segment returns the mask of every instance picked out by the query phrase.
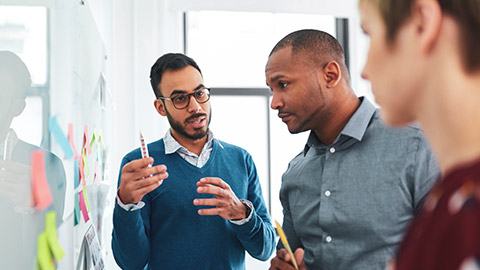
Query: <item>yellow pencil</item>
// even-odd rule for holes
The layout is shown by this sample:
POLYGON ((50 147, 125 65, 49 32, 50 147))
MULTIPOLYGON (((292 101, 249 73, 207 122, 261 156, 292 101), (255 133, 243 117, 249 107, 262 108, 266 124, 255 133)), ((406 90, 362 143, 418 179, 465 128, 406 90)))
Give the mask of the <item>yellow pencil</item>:
POLYGON ((292 251, 290 247, 286 237, 280 225, 276 220, 275 222, 277 226, 276 229, 280 237, 282 243, 286 249, 289 253, 292 259, 292 262, 295 268, 296 269, 298 270, 298 266, 292 251))

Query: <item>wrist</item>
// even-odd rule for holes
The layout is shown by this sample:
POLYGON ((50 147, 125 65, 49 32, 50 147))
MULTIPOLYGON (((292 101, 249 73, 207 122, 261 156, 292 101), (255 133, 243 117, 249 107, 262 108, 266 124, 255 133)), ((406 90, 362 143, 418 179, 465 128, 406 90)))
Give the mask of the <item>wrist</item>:
POLYGON ((123 193, 121 188, 119 188, 117 192, 117 196, 120 201, 124 204, 136 204, 139 202, 134 202, 134 201, 130 199, 130 201, 127 197, 129 196, 125 196, 125 194, 123 193))

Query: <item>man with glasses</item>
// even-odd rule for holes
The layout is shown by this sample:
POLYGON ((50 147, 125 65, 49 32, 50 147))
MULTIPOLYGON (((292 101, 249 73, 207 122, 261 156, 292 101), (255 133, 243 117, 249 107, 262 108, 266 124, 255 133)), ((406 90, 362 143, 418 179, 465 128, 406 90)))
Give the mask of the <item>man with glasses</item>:
POLYGON ((204 84, 200 69, 194 60, 182 54, 166 54, 159 58, 151 69, 151 84, 156 97, 154 104, 158 114, 167 117, 171 128, 162 139, 147 145, 151 157, 142 159, 140 149, 136 149, 125 156, 122 162, 116 204, 113 217, 114 225, 112 244, 115 259, 122 269, 143 269, 147 264, 149 269, 245 269, 245 250, 252 256, 261 260, 269 259, 275 248, 275 234, 266 208, 254 162, 247 151, 214 138, 209 126, 211 118, 210 91, 204 84))
MULTIPOLYGON (((280 196, 284 212, 283 228, 293 250, 301 269, 355 269, 384 270, 388 261, 393 257, 406 229, 438 175, 438 166, 421 130, 414 126, 396 129, 390 128, 383 124, 375 107, 365 98, 356 96, 350 85, 350 80, 341 46, 335 38, 324 32, 316 30, 300 30, 287 35, 272 50, 265 69, 267 85, 274 91, 271 106, 286 125, 291 133, 310 131, 310 135, 302 152, 291 161, 287 170, 283 175, 280 196)), ((271 269, 294 269, 290 256, 279 243, 279 251, 271 263, 271 269)))

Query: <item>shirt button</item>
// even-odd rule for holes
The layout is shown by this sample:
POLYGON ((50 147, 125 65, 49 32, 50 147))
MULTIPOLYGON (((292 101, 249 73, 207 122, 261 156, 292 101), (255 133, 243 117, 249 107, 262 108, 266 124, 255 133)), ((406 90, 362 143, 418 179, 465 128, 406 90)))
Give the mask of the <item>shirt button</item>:
POLYGON ((324 193, 326 197, 328 197, 332 194, 331 193, 328 189, 327 191, 324 192, 326 193, 324 193))
POLYGON ((332 240, 332 237, 328 236, 327 235, 326 240, 329 244, 332 240))
POLYGON ((331 146, 330 151, 332 154, 336 152, 334 151, 336 151, 334 147, 332 147, 331 146))

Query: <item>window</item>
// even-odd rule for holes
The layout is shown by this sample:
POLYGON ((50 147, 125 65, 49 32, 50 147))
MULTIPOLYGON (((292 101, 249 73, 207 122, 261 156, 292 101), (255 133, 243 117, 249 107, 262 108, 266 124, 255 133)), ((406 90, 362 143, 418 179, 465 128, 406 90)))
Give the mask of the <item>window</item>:
POLYGON ((293 135, 288 132, 286 125, 279 120, 275 111, 270 109, 270 94, 265 85, 265 76, 264 69, 270 52, 277 42, 290 32, 302 29, 319 29, 334 35, 336 34, 336 21, 333 16, 297 14, 281 14, 254 12, 194 11, 186 12, 186 53, 198 63, 204 76, 206 85, 212 88, 212 130, 218 138, 245 148, 252 156, 256 164, 266 202, 273 219, 282 222, 283 217, 279 194, 282 173, 287 169, 288 162, 302 150, 309 132, 293 135))
POLYGON ((22 114, 14 119, 11 126, 16 132, 20 139, 40 147, 44 133, 48 132, 46 126, 48 114, 48 69, 47 30, 47 9, 43 7, 17 6, 0 6, 0 50, 4 50, 13 52, 19 56, 28 68, 31 75, 32 82, 32 86, 26 100, 27 105, 22 114))

